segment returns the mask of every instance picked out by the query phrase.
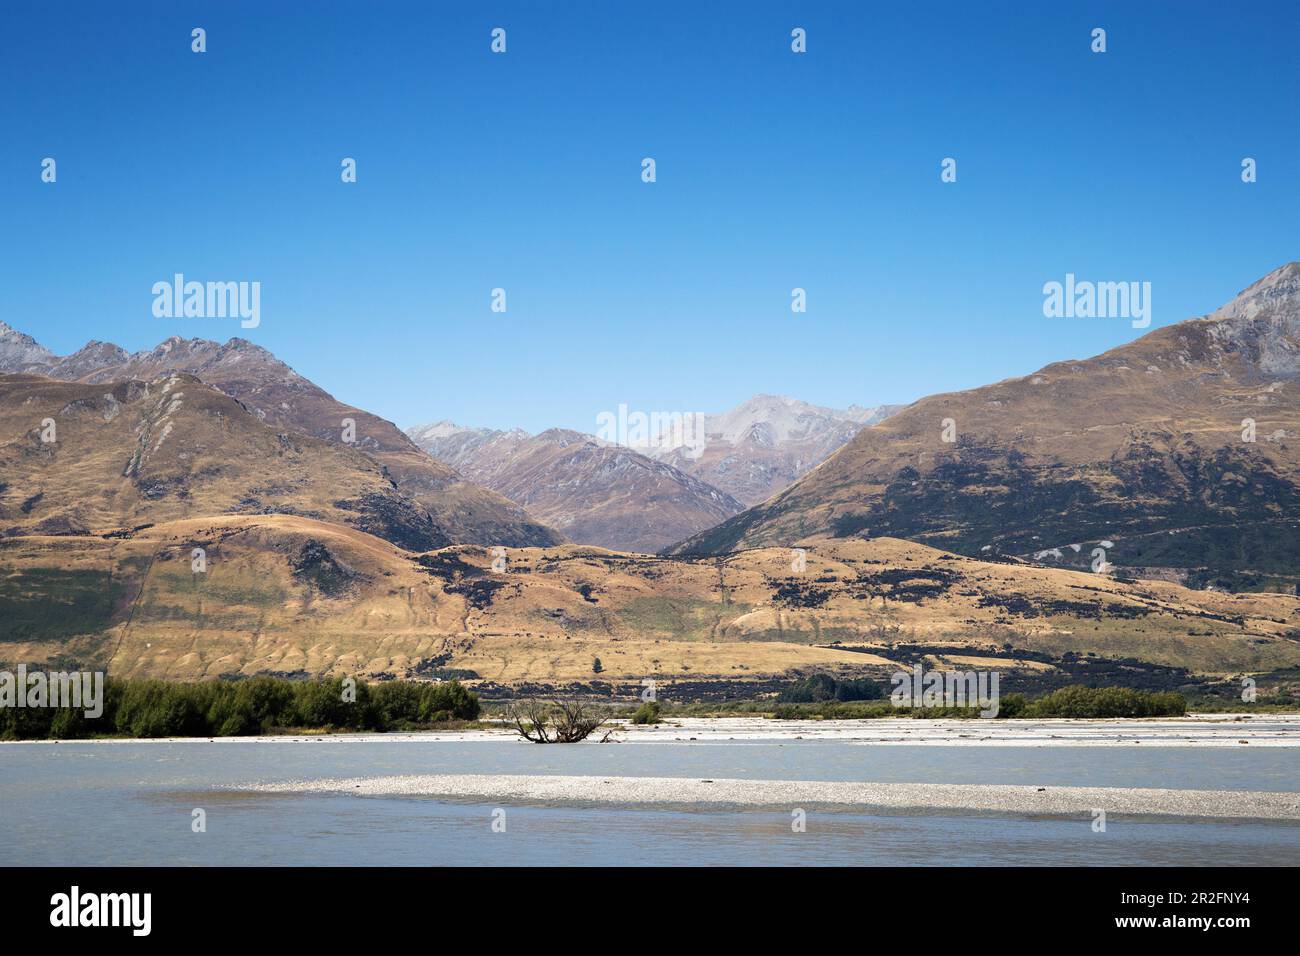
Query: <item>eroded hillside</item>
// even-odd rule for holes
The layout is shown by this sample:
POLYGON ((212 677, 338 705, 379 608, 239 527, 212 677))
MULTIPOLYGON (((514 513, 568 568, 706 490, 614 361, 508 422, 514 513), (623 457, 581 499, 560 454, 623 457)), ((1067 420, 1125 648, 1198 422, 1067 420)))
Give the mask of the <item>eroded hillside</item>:
POLYGON ((1123 583, 1105 575, 977 560, 894 539, 807 542, 804 571, 794 571, 790 549, 757 549, 718 559, 666 559, 573 546, 507 550, 503 560, 488 549, 460 545, 414 555, 356 530, 291 515, 196 518, 106 537, 68 535, 0 540, 1 657, 16 661, 73 660, 101 662, 119 675, 200 678, 253 673, 415 676, 458 669, 497 683, 674 680, 750 681, 807 668, 842 670, 889 664, 893 650, 909 644, 945 647, 963 660, 1011 647, 1040 662, 1065 656, 1127 658, 1212 674, 1267 671, 1300 664, 1300 600, 1286 595, 1237 595, 1190 590, 1164 582, 1123 583), (194 571, 193 549, 204 549, 204 571, 194 571))

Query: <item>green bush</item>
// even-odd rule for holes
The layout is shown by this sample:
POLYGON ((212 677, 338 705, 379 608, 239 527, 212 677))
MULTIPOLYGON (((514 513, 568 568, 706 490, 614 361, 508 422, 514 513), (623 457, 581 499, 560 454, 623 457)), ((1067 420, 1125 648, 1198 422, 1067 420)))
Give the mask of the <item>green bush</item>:
POLYGON ((651 725, 661 723, 661 707, 658 701, 647 701, 640 706, 631 719, 631 724, 644 725, 651 725))
POLYGON ((219 736, 237 736, 257 734, 277 726, 293 723, 294 703, 295 698, 293 686, 287 681, 266 677, 256 677, 231 684, 218 684, 219 693, 207 712, 207 723, 219 736))
POLYGON ((358 730, 365 729, 382 729, 382 719, 374 704, 369 686, 362 682, 355 682, 355 700, 345 700, 344 678, 336 678, 332 680, 297 683, 293 685, 295 700, 296 724, 300 726, 358 730))
POLYGON ((384 723, 391 726, 417 722, 420 708, 421 688, 411 683, 403 682, 385 682, 375 687, 373 693, 374 701, 384 723))
POLYGON ((199 705, 200 699, 216 696, 201 684, 173 684, 159 680, 131 681, 125 687, 115 715, 114 725, 119 732, 134 737, 201 736, 209 732, 206 717, 208 707, 199 705))
POLYGON ((1092 688, 1073 685, 1052 692, 1033 702, 1025 709, 1025 717, 1065 717, 1084 718, 1184 716, 1188 703, 1181 694, 1170 692, 1149 692, 1120 687, 1092 688))
POLYGON ((1001 718, 1013 718, 1023 716, 1028 705, 1024 694, 1013 693, 999 696, 999 708, 997 716, 1001 718))
MULTIPOLYGON (((1069 685, 1031 702, 1018 692, 999 696, 998 718, 1034 718, 1057 717, 1082 718, 1129 718, 1183 716, 1187 709, 1186 699, 1179 693, 1142 691, 1118 687, 1096 688, 1069 685)), ((820 702, 777 704, 772 714, 779 719, 855 719, 885 717, 940 718, 980 718, 981 707, 893 707, 888 701, 852 701, 825 700, 820 702)))
POLYGON ((866 679, 854 679, 840 680, 828 674, 818 673, 782 690, 777 698, 779 703, 818 703, 826 701, 838 701, 843 702, 881 699, 885 695, 881 685, 874 681, 866 679))
POLYGON ((436 722, 441 714, 448 714, 451 719, 468 720, 476 720, 480 714, 480 704, 478 696, 455 680, 439 683, 422 685, 422 704, 421 719, 427 722, 436 722))
POLYGON ((373 696, 380 715, 387 728, 432 724, 454 719, 475 720, 480 714, 479 697, 454 680, 434 683, 413 683, 393 682, 378 684, 373 691, 373 696))

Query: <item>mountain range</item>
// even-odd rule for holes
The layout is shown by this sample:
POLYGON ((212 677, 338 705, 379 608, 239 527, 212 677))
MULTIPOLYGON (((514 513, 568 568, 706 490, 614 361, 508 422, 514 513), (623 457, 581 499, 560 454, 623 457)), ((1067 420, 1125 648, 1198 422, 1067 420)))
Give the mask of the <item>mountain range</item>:
POLYGON ((0 323, 0 372, 24 372, 87 385, 101 385, 131 381, 156 382, 178 373, 195 377, 238 401, 251 415, 268 426, 359 452, 377 463, 400 491, 426 512, 441 540, 504 546, 559 544, 563 537, 531 517, 523 508, 499 495, 464 480, 458 473, 428 456, 392 423, 339 401, 262 348, 238 337, 223 344, 201 339, 168 338, 151 350, 130 353, 111 343, 92 341, 71 356, 55 357, 28 336, 0 323))
POLYGON ((758 395, 725 412, 704 417, 704 448, 691 448, 662 436, 646 453, 722 490, 750 507, 784 490, 843 446, 864 426, 875 424, 904 407, 896 404, 863 408, 854 404, 843 410, 821 407, 784 396, 758 395))
POLYGON ((902 409, 827 411, 764 395, 720 417, 696 466, 752 496, 798 470, 792 485, 742 511, 739 498, 674 464, 672 447, 650 456, 576 432, 495 432, 438 424, 404 434, 390 423, 338 401, 254 344, 173 338, 135 355, 98 341, 62 359, 8 326, 0 326, 0 660, 105 666, 120 674, 196 678, 260 673, 431 676, 455 672, 485 683, 542 685, 659 679, 734 689, 822 669, 850 674, 922 659, 941 666, 1001 667, 1064 679, 1161 674, 1166 687, 1193 675, 1287 674, 1300 665, 1300 263, 1274 270, 1214 313, 1159 329, 1095 358, 1055 363, 1025 377, 922 399, 902 409), (639 513, 674 523, 690 536, 656 554, 639 553, 661 529, 636 524, 639 513), (569 535, 627 535, 629 552, 565 542, 569 535), (818 465, 812 450, 840 429, 855 433, 818 465))
POLYGON ((705 441, 702 449, 683 446, 683 435, 667 432, 636 448, 619 446, 589 434, 554 428, 534 436, 524 431, 461 427, 446 421, 409 428, 406 433, 429 454, 471 480, 509 498, 575 542, 628 551, 657 551, 713 526, 790 485, 853 437, 862 426, 881 420, 901 406, 822 408, 789 397, 758 395, 722 414, 703 416, 705 441))
POLYGON ((604 442, 594 436, 566 429, 551 429, 533 437, 520 430, 463 429, 446 421, 407 430, 413 441, 432 456, 473 481, 507 497, 576 543, 597 545, 614 550, 652 553, 744 510, 742 502, 664 462, 655 461, 631 449, 604 442))
POLYGON ((295 514, 348 525, 417 552, 451 544, 451 540, 415 502, 399 491, 379 463, 359 450, 271 426, 225 393, 188 374, 174 373, 147 383, 132 379, 106 384, 69 383, 33 375, 0 375, 0 433, 14 437, 0 445, 0 535, 122 536, 139 527, 200 515, 228 514, 295 514))
POLYGON ((1034 373, 972 390, 928 396, 859 433, 820 466, 772 498, 670 549, 676 555, 710 555, 822 536, 836 538, 883 535, 908 538, 969 556, 1015 556, 1042 563, 1085 567, 1100 557, 1108 565, 1140 574, 1236 588, 1292 588, 1300 579, 1300 262, 1279 267, 1209 315, 1162 327, 1094 358, 1053 363, 1034 373))
POLYGON ((643 453, 570 430, 552 429, 533 437, 521 431, 460 428, 445 422, 401 432, 390 422, 339 401, 263 348, 238 337, 224 343, 171 336, 151 350, 130 353, 115 344, 94 340, 69 356, 56 356, 27 335, 0 322, 0 372, 24 373, 89 385, 161 381, 176 373, 193 376, 233 398, 265 424, 359 451, 379 463, 401 492, 429 515, 434 540, 511 547, 556 544, 565 539, 619 550, 655 552, 711 527, 785 487, 847 441, 863 425, 879 420, 896 406, 834 410, 782 397, 758 396, 721 415, 708 416, 708 445, 697 458, 664 441, 643 453))

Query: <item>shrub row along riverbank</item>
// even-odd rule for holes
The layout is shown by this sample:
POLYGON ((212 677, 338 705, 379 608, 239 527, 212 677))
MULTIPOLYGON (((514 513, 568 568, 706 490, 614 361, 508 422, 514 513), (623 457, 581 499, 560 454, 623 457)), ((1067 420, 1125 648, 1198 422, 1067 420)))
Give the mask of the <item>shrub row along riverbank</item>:
MULTIPOLYGON (((107 680, 104 690, 103 711, 99 718, 86 718, 82 707, 0 707, 0 739, 72 739, 96 737, 216 737, 310 730, 369 731, 414 730, 479 719, 480 697, 457 682, 387 682, 371 685, 339 679, 324 681, 295 681, 265 676, 230 682, 174 683, 159 680, 135 681, 107 680)), ((1118 687, 1092 688, 1072 685, 1031 701, 1018 693, 1000 696, 997 718, 1131 718, 1185 716, 1188 701, 1178 693, 1141 691, 1118 687)), ((729 707, 665 706, 664 716, 704 716, 722 713, 777 717, 781 719, 977 718, 981 707, 896 707, 888 700, 845 700, 832 697, 814 702, 745 701, 729 707)), ((660 704, 644 705, 634 716, 629 705, 595 705, 610 716, 630 716, 633 723, 658 723, 660 704)))
POLYGON ((85 738, 103 736, 141 737, 236 736, 260 734, 279 729, 308 730, 409 730, 455 721, 476 720, 480 712, 479 697, 457 682, 388 682, 372 685, 340 679, 321 681, 294 681, 266 676, 231 682, 174 683, 156 680, 136 681, 106 680, 102 715, 88 719, 82 707, 0 707, 0 739, 85 738))
MULTIPOLYGON (((1142 691, 1119 687, 1094 688, 1070 685, 1031 701, 1020 694, 1002 695, 998 701, 997 718, 1133 718, 1186 716, 1187 699, 1179 693, 1142 691)), ((922 718, 978 718, 982 707, 896 707, 888 700, 854 701, 828 700, 810 704, 780 704, 774 708, 774 716, 783 719, 855 719, 898 716, 922 718)))

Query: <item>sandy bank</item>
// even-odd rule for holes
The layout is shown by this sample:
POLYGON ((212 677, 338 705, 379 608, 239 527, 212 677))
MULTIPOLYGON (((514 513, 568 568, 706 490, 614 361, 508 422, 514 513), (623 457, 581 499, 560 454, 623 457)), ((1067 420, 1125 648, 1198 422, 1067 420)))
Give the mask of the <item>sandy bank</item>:
POLYGON ((1287 820, 1300 820, 1300 794, 1246 791, 972 785, 640 777, 503 775, 412 775, 273 783, 240 788, 264 793, 333 793, 363 796, 410 796, 552 804, 674 805, 803 808, 819 807, 983 811, 1025 814, 1082 814, 1090 817, 1094 809, 1104 809, 1108 814, 1287 820))

